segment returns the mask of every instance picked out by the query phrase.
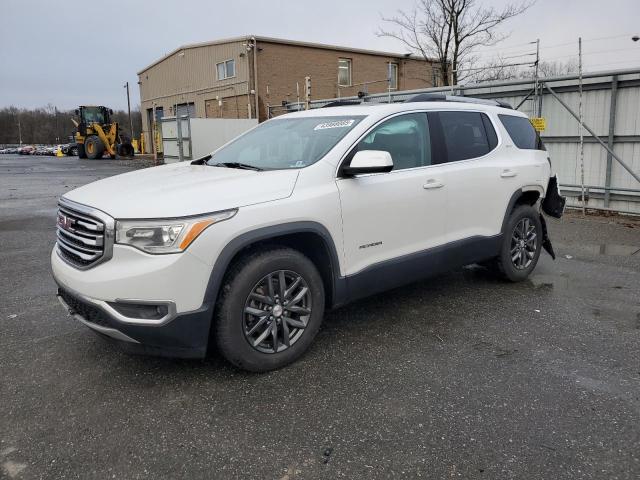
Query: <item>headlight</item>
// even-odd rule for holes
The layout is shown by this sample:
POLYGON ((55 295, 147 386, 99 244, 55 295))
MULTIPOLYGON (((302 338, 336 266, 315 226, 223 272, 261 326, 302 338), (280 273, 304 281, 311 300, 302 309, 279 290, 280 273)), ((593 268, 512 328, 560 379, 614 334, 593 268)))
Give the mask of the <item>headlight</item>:
POLYGON ((237 213, 237 209, 233 209, 195 217, 172 219, 134 220, 117 220, 116 225, 115 240, 117 244, 129 245, 151 254, 176 253, 184 251, 205 229, 214 224, 223 221, 232 217, 237 213))

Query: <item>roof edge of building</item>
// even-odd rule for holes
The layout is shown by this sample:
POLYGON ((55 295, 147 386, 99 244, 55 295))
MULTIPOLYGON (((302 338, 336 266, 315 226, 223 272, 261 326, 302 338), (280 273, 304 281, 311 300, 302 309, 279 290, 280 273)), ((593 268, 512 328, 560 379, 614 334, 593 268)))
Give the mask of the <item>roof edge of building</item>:
POLYGON ((334 45, 286 39, 256 35, 246 35, 244 36, 233 37, 216 40, 183 45, 173 50, 137 72, 137 76, 141 74, 170 57, 183 50, 219 45, 241 41, 245 41, 254 38, 258 41, 288 45, 299 46, 303 46, 328 50, 341 51, 397 58, 404 58, 432 62, 437 60, 430 57, 426 60, 419 56, 412 54, 405 54, 394 52, 390 52, 334 45))

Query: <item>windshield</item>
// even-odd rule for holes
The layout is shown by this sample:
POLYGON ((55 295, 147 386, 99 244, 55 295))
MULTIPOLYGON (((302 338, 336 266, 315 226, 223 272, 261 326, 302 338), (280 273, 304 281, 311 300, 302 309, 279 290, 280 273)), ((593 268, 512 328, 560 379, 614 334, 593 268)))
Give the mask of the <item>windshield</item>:
POLYGON ((290 118, 269 121, 260 125, 213 154, 212 158, 206 162, 209 165, 240 164, 264 170, 302 168, 317 162, 351 130, 360 122, 363 116, 328 116, 324 117, 290 118))
POLYGON ((97 107, 85 107, 83 111, 83 115, 85 123, 97 123, 102 124, 106 123, 105 120, 103 111, 97 107))

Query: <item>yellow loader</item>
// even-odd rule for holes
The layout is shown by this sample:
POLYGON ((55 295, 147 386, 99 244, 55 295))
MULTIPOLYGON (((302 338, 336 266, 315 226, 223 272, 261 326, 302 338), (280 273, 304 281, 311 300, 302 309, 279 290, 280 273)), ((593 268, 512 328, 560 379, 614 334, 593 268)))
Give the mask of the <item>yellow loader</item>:
POLYGON ((79 120, 71 119, 76 127, 75 140, 77 144, 79 158, 100 159, 106 151, 112 159, 118 157, 133 157, 134 149, 130 137, 122 133, 117 122, 111 122, 112 110, 102 106, 81 106, 74 111, 79 120))

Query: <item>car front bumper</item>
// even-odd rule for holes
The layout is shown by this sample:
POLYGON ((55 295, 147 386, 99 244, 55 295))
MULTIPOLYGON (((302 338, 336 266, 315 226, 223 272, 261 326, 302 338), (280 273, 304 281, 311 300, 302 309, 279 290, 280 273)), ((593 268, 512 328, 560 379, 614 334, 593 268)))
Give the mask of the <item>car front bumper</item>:
POLYGON ((114 258, 89 270, 78 270, 63 261, 54 246, 51 258, 53 277, 58 287, 57 297, 71 316, 101 335, 114 340, 128 352, 183 358, 203 358, 206 354, 214 304, 205 300, 205 291, 212 268, 189 254, 153 256, 127 248, 114 249, 114 258), (133 315, 129 312, 156 306, 161 307, 163 312, 155 317, 133 315))
POLYGON ((161 325, 150 325, 128 324, 122 322, 105 306, 105 302, 88 297, 73 291, 58 283, 57 299, 72 317, 99 334, 114 340, 127 352, 179 358, 201 358, 206 357, 212 312, 208 305, 198 310, 182 314, 178 314, 168 322, 161 325))

